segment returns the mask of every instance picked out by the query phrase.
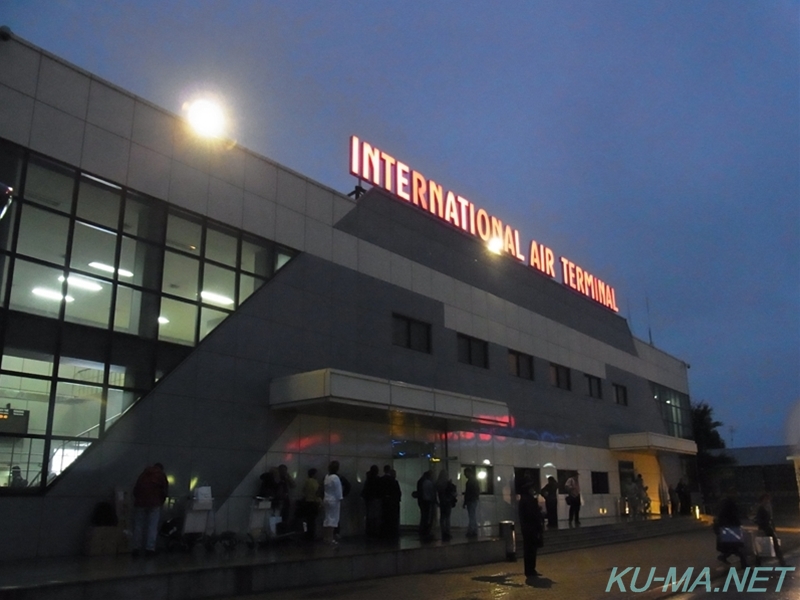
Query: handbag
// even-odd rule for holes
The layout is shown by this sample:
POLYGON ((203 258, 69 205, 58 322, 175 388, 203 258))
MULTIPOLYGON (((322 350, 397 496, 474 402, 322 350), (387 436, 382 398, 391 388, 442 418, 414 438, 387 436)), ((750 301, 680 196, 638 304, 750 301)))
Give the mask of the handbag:
POLYGON ((744 540, 744 536, 742 528, 739 525, 734 527, 721 527, 718 536, 719 543, 739 544, 743 544, 744 540))
POLYGON ((776 555, 772 537, 766 536, 756 536, 754 539, 754 552, 757 557, 775 557, 776 555))

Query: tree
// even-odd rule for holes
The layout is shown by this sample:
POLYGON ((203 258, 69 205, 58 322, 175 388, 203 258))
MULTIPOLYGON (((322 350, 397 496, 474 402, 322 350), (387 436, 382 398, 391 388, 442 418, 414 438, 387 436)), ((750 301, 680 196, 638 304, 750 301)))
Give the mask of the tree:
POLYGON ((705 402, 693 403, 691 408, 694 439, 697 445, 696 463, 697 467, 697 480, 707 508, 715 503, 721 492, 720 487, 720 468, 731 464, 735 461, 727 454, 710 451, 725 449, 725 442, 717 429, 724 424, 713 418, 713 408, 705 402))

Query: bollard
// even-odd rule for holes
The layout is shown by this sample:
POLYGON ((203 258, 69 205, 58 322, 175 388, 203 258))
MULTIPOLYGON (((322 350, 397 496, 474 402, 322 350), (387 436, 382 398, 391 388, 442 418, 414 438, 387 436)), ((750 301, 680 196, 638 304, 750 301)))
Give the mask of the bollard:
POLYGON ((514 521, 501 521, 499 524, 499 533, 501 538, 505 541, 506 559, 510 562, 516 562, 516 556, 515 525, 514 521))

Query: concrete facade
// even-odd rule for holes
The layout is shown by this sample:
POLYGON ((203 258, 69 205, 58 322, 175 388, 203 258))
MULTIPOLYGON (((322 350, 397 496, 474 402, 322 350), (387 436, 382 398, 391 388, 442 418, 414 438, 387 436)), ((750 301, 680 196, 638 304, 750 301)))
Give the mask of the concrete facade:
MULTIPOLYGON (((376 189, 356 201, 243 148, 222 141, 200 141, 180 118, 14 37, 0 44, 0 138, 170 204, 297 250, 299 254, 194 348, 187 358, 159 382, 42 492, 35 495, 0 494, 0 510, 13 517, 0 535, 0 559, 77 554, 93 506, 117 488, 128 490, 145 464, 164 462, 178 506, 197 482, 208 482, 215 492, 217 530, 243 530, 260 472, 282 463, 301 480, 309 466, 322 470, 334 457, 357 487, 370 464, 394 463, 404 488, 404 521, 413 524, 416 512, 409 492, 424 463, 394 456, 392 439, 429 443, 454 477, 464 464, 491 465, 494 491, 482 497, 480 519, 486 525, 515 515, 514 468, 540 468, 542 477, 560 470, 578 470, 583 476, 585 518, 616 513, 620 494, 618 461, 630 461, 644 475, 657 511, 659 485, 679 476, 678 454, 644 448, 615 452, 609 448, 609 435, 645 432, 669 434, 650 387, 651 381, 688 395, 686 363, 634 338, 625 319, 508 258, 489 254, 481 243, 376 189), (273 380, 321 369, 333 369, 504 403, 511 418, 504 424, 456 423, 435 414, 340 407, 272 408, 269 387, 273 380), (399 314, 431 325, 431 354, 393 345, 392 314, 399 314), (488 369, 458 362, 457 333, 488 341, 488 369), (533 356, 533 381, 508 374, 508 349, 533 356), (547 379, 551 362, 571 369, 572 390, 558 389, 547 379), (609 493, 592 494, 591 472, 608 473, 609 493), (601 379, 604 399, 587 396, 584 373, 601 379), (613 384, 626 386, 628 406, 613 403, 613 384)), ((359 532, 363 515, 357 493, 345 502, 344 533, 359 532)), ((454 526, 465 525, 466 516, 454 510, 454 526)))

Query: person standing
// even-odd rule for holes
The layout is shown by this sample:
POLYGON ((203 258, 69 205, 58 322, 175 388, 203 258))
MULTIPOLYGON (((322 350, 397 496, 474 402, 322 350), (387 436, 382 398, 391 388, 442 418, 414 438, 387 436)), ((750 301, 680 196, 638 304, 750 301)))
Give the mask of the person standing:
POLYGON ((540 575, 536 570, 537 552, 543 545, 544 519, 536 496, 535 481, 526 481, 523 486, 518 507, 520 526, 523 540, 524 554, 524 571, 528 581, 540 575))
POLYGON ((466 479, 463 507, 468 511, 468 525, 466 538, 476 538, 478 535, 477 509, 480 493, 480 487, 476 478, 474 468, 468 467, 463 471, 466 479))
POLYGON ((381 537, 387 539, 396 539, 399 535, 400 509, 400 504, 402 496, 402 492, 396 478, 396 472, 388 465, 384 465, 384 474, 381 478, 382 502, 381 537))
POLYGON ((569 524, 571 528, 574 522, 574 526, 580 526, 580 518, 579 518, 581 503, 579 474, 576 470, 573 476, 568 479, 565 484, 565 488, 567 493, 566 501, 569 506, 569 524))
POLYGON ((546 485, 542 488, 541 492, 545 499, 545 504, 547 516, 547 523, 548 529, 558 529, 558 511, 557 507, 558 499, 558 485, 556 479, 552 476, 548 476, 546 485))
POLYGON ((678 496, 680 505, 680 514, 685 516, 687 515, 691 515, 691 495, 690 490, 685 478, 681 477, 677 486, 676 487, 676 492, 678 496))
POLYGON ((422 475, 418 481, 416 491, 418 504, 420 511, 419 537, 422 542, 432 541, 433 537, 431 532, 432 528, 436 501, 436 492, 432 477, 431 471, 427 470, 422 475))
MULTIPOLYGON (((781 566, 787 566, 778 540, 775 531, 774 524, 772 518, 771 498, 769 493, 763 493, 759 498, 759 503, 754 520, 761 533, 771 539, 776 556, 781 566)), ((756 566, 760 566, 760 557, 756 556, 756 566)))
POLYGON ((334 460, 329 464, 328 471, 323 484, 324 490, 323 505, 324 511, 323 530, 325 543, 336 546, 339 543, 334 540, 334 531, 339 525, 341 503, 343 498, 343 493, 342 484, 340 479, 338 473, 340 467, 339 462, 334 460))
POLYGON ((380 531, 382 500, 382 487, 379 475, 379 470, 377 465, 372 465, 370 469, 367 473, 361 495, 364 500, 365 504, 366 523, 365 530, 366 536, 370 538, 375 538, 379 537, 380 531))
POLYGON ((302 491, 302 496, 299 511, 299 516, 305 524, 305 540, 312 541, 316 539, 316 526, 320 503, 321 499, 319 493, 319 489, 320 485, 316 478, 317 472, 317 468, 310 468, 307 473, 307 479, 304 484, 302 491))
POLYGON ((442 541, 448 541, 452 538, 451 531, 451 514, 452 508, 457 504, 457 491, 456 487, 450 479, 447 471, 443 469, 439 473, 436 484, 436 489, 438 500, 440 515, 439 521, 442 541))
POLYGON ((140 554, 143 544, 146 555, 155 555, 159 520, 161 508, 168 495, 168 482, 162 463, 155 463, 154 465, 146 468, 139 476, 133 489, 134 505, 134 521, 132 547, 132 553, 135 557, 140 554))

